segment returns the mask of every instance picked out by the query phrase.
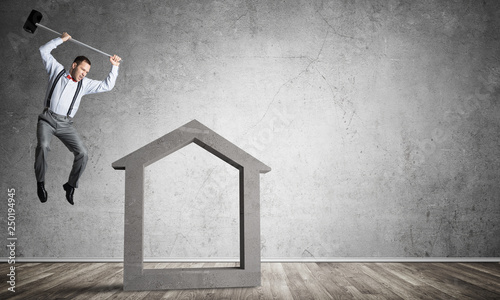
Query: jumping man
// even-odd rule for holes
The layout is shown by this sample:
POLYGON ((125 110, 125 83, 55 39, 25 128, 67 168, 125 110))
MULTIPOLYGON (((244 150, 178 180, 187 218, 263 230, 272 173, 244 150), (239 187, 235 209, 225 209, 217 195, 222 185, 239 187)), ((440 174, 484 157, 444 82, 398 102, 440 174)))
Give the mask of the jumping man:
POLYGON ((52 136, 58 137, 74 155, 74 160, 68 182, 63 185, 67 201, 73 205, 73 197, 74 191, 78 186, 78 181, 85 169, 88 158, 87 151, 79 134, 73 126, 73 118, 79 107, 83 95, 111 91, 115 84, 121 59, 116 55, 110 57, 112 68, 106 79, 102 81, 86 78, 91 66, 90 60, 84 56, 77 56, 68 71, 51 55, 51 51, 61 44, 72 38, 65 31, 61 36, 52 40, 39 48, 45 68, 49 75, 49 83, 45 98, 45 110, 38 116, 37 131, 37 144, 35 156, 35 171, 37 183, 37 194, 42 203, 47 201, 48 195, 44 185, 47 166, 46 160, 52 136))

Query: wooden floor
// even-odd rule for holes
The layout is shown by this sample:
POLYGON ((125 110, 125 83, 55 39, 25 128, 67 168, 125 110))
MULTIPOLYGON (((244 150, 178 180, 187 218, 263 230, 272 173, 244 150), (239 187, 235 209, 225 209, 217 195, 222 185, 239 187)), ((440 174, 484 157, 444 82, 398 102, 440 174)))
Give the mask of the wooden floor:
MULTIPOLYGON (((15 293, 8 291, 7 276, 10 265, 3 262, 0 266, 0 299, 149 299, 320 299, 500 299, 500 263, 262 263, 262 286, 253 288, 212 289, 129 292, 123 291, 122 280, 123 263, 16 263, 16 282, 15 293)), ((232 264, 208 264, 148 263, 146 268, 220 267, 226 267, 232 264)))

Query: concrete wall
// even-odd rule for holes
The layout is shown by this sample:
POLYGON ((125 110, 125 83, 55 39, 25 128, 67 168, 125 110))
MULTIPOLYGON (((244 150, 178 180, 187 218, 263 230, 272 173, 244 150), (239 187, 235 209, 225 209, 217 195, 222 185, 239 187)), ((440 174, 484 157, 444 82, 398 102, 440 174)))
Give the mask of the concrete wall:
MULTIPOLYGON (((499 1, 397 1, 103 1, 36 0, 4 2, 1 7, 0 127, 1 190, 6 200, 8 188, 15 188, 17 257, 123 257, 124 172, 111 169, 112 162, 195 118, 274 169, 261 177, 262 256, 266 258, 333 257, 500 257, 500 108, 499 98, 500 66, 500 6, 499 1), (62 186, 66 181, 73 157, 57 139, 53 139, 47 179, 48 203, 38 202, 33 169, 37 116, 42 110, 47 77, 37 48, 55 36, 40 29, 32 36, 21 29, 32 8, 44 13, 43 24, 107 52, 116 53, 124 59, 115 89, 109 93, 86 96, 74 120, 90 151, 90 162, 75 194, 75 207, 65 202, 62 186)), ((146 169, 146 257, 238 257, 238 195, 235 169, 192 145, 146 169)), ((68 42, 53 51, 54 56, 68 68, 75 55, 87 54, 93 63, 89 78, 103 79, 111 66, 106 57, 68 42)), ((0 240, 7 244, 7 201, 0 202, 0 240)), ((0 255, 8 256, 7 248, 2 245, 0 255)))

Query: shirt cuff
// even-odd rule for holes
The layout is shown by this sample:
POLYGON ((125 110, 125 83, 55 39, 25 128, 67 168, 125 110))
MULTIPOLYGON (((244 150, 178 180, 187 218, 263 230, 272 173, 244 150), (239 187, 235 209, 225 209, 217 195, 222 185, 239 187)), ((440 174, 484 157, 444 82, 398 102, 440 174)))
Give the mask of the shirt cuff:
POLYGON ((63 41, 61 37, 59 37, 54 39, 53 40, 53 41, 56 45, 57 46, 61 45, 64 41, 63 41))

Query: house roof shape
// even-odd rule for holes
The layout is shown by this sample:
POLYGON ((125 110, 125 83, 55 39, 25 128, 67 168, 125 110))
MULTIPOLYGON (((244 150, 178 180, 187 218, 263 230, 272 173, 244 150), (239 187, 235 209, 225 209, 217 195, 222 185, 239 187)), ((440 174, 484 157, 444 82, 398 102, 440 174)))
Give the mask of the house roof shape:
POLYGON ((116 161, 112 165, 115 170, 125 170, 128 165, 140 163, 144 168, 190 144, 194 143, 236 168, 246 167, 255 169, 262 173, 270 172, 271 168, 250 155, 195 119, 135 151, 116 161))
POLYGON ((124 267, 123 276, 124 290, 152 290, 235 287, 249 287, 261 285, 260 248, 260 179, 259 174, 268 172, 272 169, 196 120, 192 121, 180 127, 118 160, 112 164, 113 168, 119 170, 125 170, 124 258, 124 267), (240 263, 239 267, 231 268, 145 269, 143 268, 144 218, 144 168, 192 143, 195 143, 206 150, 239 170, 240 263))

